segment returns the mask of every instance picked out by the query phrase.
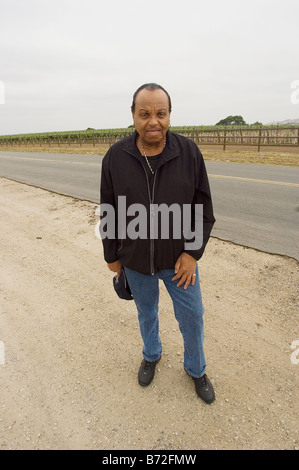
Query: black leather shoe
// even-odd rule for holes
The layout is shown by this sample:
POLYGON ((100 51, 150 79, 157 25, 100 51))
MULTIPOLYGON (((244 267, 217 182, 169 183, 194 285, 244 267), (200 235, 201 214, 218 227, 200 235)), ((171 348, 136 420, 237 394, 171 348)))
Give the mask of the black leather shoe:
POLYGON ((142 360, 141 365, 139 369, 138 376, 138 381, 141 386, 148 386, 152 381, 154 377, 155 373, 155 368, 157 364, 160 360, 160 357, 158 360, 150 362, 144 359, 142 360))
POLYGON ((193 380, 195 384, 195 388, 198 396, 208 404, 211 404, 215 399, 215 395, 213 387, 211 383, 206 374, 199 378, 192 377, 193 380))

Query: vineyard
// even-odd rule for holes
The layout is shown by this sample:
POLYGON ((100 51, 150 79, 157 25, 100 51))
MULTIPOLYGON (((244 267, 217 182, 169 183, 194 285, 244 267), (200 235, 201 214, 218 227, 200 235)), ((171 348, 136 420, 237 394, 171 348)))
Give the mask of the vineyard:
MULTIPOLYGON (((262 127, 242 126, 244 127, 228 126, 224 127, 218 126, 197 126, 195 127, 171 127, 172 131, 188 137, 199 145, 220 145, 224 151, 228 145, 251 146, 257 147, 258 151, 264 146, 270 146, 299 147, 299 127, 262 127)), ((120 128, 118 129, 104 129, 100 130, 90 129, 83 131, 76 131, 54 132, 0 136, 0 147, 15 146, 22 146, 27 145, 40 147, 45 144, 49 146, 72 145, 77 144, 81 146, 88 143, 94 146, 97 144, 111 144, 118 140, 131 134, 135 128, 120 128)))

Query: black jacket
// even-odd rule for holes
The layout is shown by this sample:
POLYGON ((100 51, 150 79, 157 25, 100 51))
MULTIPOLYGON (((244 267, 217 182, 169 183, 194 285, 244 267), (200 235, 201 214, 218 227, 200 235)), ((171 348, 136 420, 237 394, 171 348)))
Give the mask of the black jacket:
MULTIPOLYGON (((190 139, 168 131, 166 145, 160 157, 151 188, 147 164, 144 157, 140 153, 136 144, 137 131, 132 135, 117 142, 111 147, 103 159, 101 181, 101 195, 100 202, 112 205, 115 210, 115 238, 103 238, 104 260, 109 263, 119 260, 125 267, 146 274, 154 274, 160 270, 173 268, 180 254, 185 251, 191 255, 197 260, 202 256, 215 221, 208 179, 203 157, 197 146, 190 139), (146 239, 140 238, 133 240, 127 236, 123 239, 123 234, 118 234, 118 212, 125 216, 124 212, 118 211, 119 196, 126 196, 126 208, 135 203, 141 204, 147 209, 148 219, 148 228, 150 224, 150 204, 168 204, 166 205, 178 204, 183 211, 183 204, 193 205, 198 204, 203 204, 203 245, 197 250, 188 250, 184 248, 185 239, 182 232, 180 239, 175 238, 170 229, 170 236, 166 239, 149 237, 149 227, 146 239)), ((130 217, 126 216, 127 227, 136 215, 130 217)), ((102 222, 104 228, 104 216, 102 222)))

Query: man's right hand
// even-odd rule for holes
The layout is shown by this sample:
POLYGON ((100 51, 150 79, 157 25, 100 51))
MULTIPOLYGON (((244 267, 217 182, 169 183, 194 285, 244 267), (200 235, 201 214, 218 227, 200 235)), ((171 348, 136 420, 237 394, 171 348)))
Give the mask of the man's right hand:
POLYGON ((113 272, 116 272, 118 276, 121 274, 122 268, 122 263, 121 265, 120 261, 116 261, 112 263, 107 263, 108 268, 113 272))

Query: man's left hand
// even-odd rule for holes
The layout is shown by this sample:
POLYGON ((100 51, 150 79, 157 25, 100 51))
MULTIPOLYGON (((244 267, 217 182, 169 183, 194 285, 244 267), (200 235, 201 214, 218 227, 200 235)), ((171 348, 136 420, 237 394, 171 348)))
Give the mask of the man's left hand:
POLYGON ((172 279, 172 281, 178 280, 177 287, 183 284, 186 290, 190 283, 194 285, 196 278, 195 273, 197 260, 190 255, 184 252, 179 256, 175 265, 175 275, 172 279))

